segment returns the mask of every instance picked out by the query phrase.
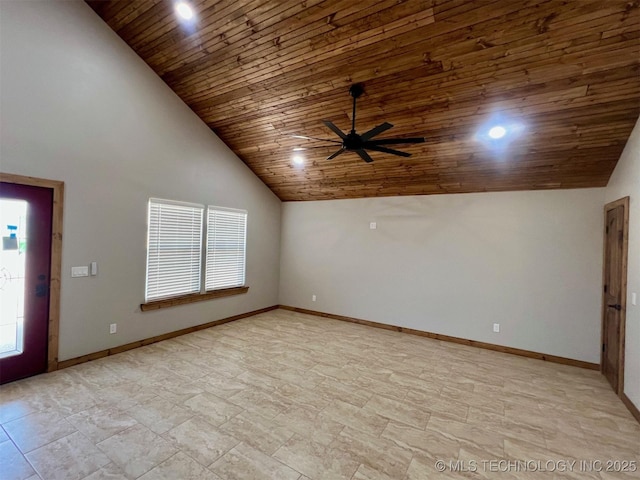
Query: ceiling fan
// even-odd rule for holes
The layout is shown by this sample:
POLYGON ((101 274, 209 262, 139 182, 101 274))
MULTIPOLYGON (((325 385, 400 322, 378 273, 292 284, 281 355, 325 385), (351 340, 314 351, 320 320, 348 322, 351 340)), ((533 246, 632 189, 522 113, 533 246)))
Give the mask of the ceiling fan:
POLYGON ((361 135, 357 133, 355 129, 356 113, 356 101, 364 92, 364 88, 362 84, 355 84, 350 87, 349 92, 353 99, 352 129, 347 135, 329 120, 323 120, 324 125, 340 137, 341 141, 295 135, 292 137, 341 144, 341 148, 336 152, 329 156, 327 160, 333 159, 347 151, 351 151, 356 153, 367 163, 373 162, 373 158, 367 153, 367 150, 391 154, 404 157, 410 157, 412 154, 385 147, 387 145, 425 143, 425 137, 405 138, 398 138, 371 140, 376 136, 393 127, 393 125, 387 122, 375 127, 361 135))

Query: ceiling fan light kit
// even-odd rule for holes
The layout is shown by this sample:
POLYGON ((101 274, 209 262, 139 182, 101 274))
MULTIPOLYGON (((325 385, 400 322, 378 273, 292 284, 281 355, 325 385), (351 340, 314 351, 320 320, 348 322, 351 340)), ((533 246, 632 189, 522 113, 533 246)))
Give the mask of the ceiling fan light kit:
POLYGON ((294 138, 301 138, 326 142, 341 144, 341 148, 326 159, 331 160, 345 152, 354 152, 360 156, 365 162, 369 163, 373 162, 373 159, 366 150, 390 154, 403 157, 411 157, 410 153, 405 152, 385 147, 385 145, 411 144, 424 143, 425 137, 405 138, 395 138, 373 140, 373 138, 393 127, 390 123, 386 122, 373 128, 361 135, 357 133, 355 128, 356 116, 356 104, 357 100, 364 92, 364 88, 363 84, 355 84, 350 87, 349 92, 353 99, 352 123, 352 127, 350 132, 346 134, 342 131, 332 122, 328 120, 323 120, 324 125, 337 135, 341 140, 336 140, 322 139, 295 135, 294 138))

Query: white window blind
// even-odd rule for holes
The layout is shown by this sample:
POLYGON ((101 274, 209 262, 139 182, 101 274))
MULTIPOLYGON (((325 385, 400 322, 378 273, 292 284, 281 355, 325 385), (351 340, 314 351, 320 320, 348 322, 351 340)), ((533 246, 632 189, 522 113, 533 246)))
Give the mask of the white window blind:
POLYGON ((206 264, 205 287, 207 291, 211 290, 241 286, 245 284, 245 256, 247 212, 242 210, 234 210, 208 206, 207 225, 206 264))
POLYGON ((201 286, 202 238, 203 213, 204 206, 200 205, 156 199, 149 199, 147 256, 146 301, 155 300, 174 296, 200 292, 201 286))

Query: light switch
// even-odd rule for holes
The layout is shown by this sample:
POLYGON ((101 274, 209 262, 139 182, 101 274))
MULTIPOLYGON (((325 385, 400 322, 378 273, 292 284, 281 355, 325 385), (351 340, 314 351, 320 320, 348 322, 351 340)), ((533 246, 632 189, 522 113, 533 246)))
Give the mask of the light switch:
POLYGON ((74 277, 84 277, 89 276, 89 267, 87 266, 78 266, 76 267, 72 267, 71 272, 71 276, 74 277))
POLYGON ((637 304, 637 295, 634 291, 632 294, 631 292, 631 304, 634 306, 638 305, 637 304))
POLYGON ((97 262, 91 262, 90 266, 90 270, 91 276, 96 276, 98 272, 97 269, 97 262))

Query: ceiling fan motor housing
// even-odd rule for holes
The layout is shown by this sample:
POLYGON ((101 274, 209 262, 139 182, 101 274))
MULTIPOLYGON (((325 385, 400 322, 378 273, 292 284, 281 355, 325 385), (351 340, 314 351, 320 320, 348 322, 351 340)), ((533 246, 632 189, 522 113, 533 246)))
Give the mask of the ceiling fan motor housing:
POLYGON ((343 148, 350 151, 362 149, 364 143, 360 135, 353 132, 346 135, 346 137, 343 141, 343 148))

